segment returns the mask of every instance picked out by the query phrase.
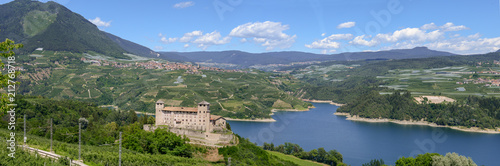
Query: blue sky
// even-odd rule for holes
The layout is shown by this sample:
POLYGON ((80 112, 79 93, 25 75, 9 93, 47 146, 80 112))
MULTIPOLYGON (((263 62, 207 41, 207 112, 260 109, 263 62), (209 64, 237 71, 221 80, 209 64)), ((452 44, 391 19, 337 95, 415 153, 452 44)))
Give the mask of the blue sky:
POLYGON ((238 50, 251 52, 288 51, 301 51, 319 53, 335 53, 359 51, 372 51, 392 49, 412 48, 418 46, 426 46, 432 49, 464 54, 485 53, 500 49, 500 0, 467 1, 463 0, 359 0, 278 0, 274 1, 256 0, 210 0, 194 1, 172 0, 151 0, 147 1, 129 0, 124 1, 110 0, 55 0, 61 4, 90 20, 103 30, 158 51, 203 51, 238 50))

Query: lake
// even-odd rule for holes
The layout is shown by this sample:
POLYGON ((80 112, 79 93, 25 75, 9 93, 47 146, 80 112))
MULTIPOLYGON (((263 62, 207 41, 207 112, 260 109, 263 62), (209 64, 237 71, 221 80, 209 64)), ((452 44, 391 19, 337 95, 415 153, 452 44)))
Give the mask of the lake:
POLYGON ((500 165, 500 134, 488 134, 464 132, 446 128, 438 128, 426 126, 412 125, 402 125, 391 123, 379 123, 355 122, 346 120, 346 117, 333 115, 338 107, 333 105, 322 103, 312 103, 316 108, 303 112, 276 112, 272 117, 278 121, 273 123, 251 122, 229 121, 233 132, 254 142, 261 146, 264 142, 272 143, 276 146, 283 143, 288 142, 299 144, 306 152, 323 146, 327 151, 335 149, 340 152, 343 156, 345 163, 355 166, 361 165, 368 162, 372 159, 383 159, 387 165, 394 165, 396 160, 402 156, 406 157, 428 152, 433 152, 444 155, 448 152, 455 152, 472 158, 476 164, 491 166, 500 165))

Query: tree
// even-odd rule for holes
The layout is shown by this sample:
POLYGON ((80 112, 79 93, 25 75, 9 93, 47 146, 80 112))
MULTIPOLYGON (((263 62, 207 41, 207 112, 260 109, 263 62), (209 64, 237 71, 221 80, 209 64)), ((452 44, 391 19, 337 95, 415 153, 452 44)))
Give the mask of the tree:
POLYGON ((378 159, 374 159, 369 162, 361 165, 364 166, 385 166, 384 162, 381 158, 380 160, 378 159))
POLYGON ((155 124, 155 118, 153 116, 149 116, 147 120, 147 124, 155 124))
POLYGON ((470 157, 467 157, 459 155, 456 153, 447 153, 446 156, 432 156, 432 161, 433 159, 432 165, 435 166, 447 166, 451 165, 456 166, 477 166, 470 157))
MULTIPOLYGON (((10 40, 11 39, 6 39, 5 41, 0 43, 0 56, 6 58, 10 60, 15 60, 14 54, 15 56, 15 54, 13 50, 20 48, 24 47, 23 46, 22 44, 14 44, 14 41, 10 40)), ((7 86, 9 85, 9 80, 16 78, 19 73, 19 72, 12 73, 8 72, 10 73, 4 75, 4 74, 0 73, 0 85, 2 89, 7 86)), ((5 103, 9 102, 8 98, 8 94, 6 94, 2 93, 0 97, 0 104, 1 102, 0 109, 0 117, 1 117, 6 113, 8 109, 6 104, 5 103)), ((0 68, 4 68, 5 64, 0 60, 0 68)), ((17 81, 16 84, 18 84, 17 81)))

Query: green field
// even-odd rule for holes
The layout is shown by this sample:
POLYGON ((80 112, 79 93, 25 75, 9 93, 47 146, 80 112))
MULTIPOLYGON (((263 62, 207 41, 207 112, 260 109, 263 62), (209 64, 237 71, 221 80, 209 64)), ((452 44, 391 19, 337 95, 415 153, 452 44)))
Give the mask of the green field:
POLYGON ((266 150, 266 151, 272 155, 277 157, 283 160, 292 162, 300 166, 324 166, 327 164, 323 164, 311 161, 305 160, 303 160, 291 155, 287 155, 282 153, 266 150))
MULTIPOLYGON (((498 67, 479 67, 462 66, 458 67, 450 67, 426 69, 403 69, 389 70, 386 75, 381 76, 377 76, 377 78, 382 80, 387 83, 379 87, 386 87, 390 89, 411 91, 413 95, 441 95, 453 98, 462 98, 470 95, 483 96, 489 96, 500 97, 500 91, 499 87, 487 87, 485 83, 480 83, 476 84, 472 83, 464 84, 457 84, 458 81, 462 83, 467 79, 474 79, 472 76, 475 71, 488 71, 492 70, 496 71, 500 70, 498 67), (465 88, 465 91, 458 91, 459 86, 465 88)), ((500 75, 482 74, 478 74, 479 78, 484 78, 497 79, 500 75)), ((386 94, 391 92, 381 92, 381 94, 386 94)))
MULTIPOLYGON (((24 65, 25 70, 20 91, 27 95, 38 95, 58 99, 75 99, 94 102, 100 105, 114 105, 124 110, 133 110, 145 112, 155 112, 154 103, 160 99, 167 102, 169 106, 189 106, 194 107, 199 102, 205 100, 211 103, 212 114, 235 118, 268 118, 271 110, 276 101, 280 100, 275 108, 282 108, 303 110, 312 104, 302 101, 293 95, 294 91, 304 83, 288 75, 279 75, 258 71, 247 70, 246 73, 232 72, 202 71, 202 74, 190 74, 183 70, 146 69, 135 67, 120 68, 109 66, 101 66, 83 62, 79 59, 83 57, 88 58, 103 59, 91 53, 77 54, 66 52, 36 51, 41 57, 32 57, 20 54, 20 60, 24 65), (38 77, 43 75, 49 71, 48 77, 38 77)), ((126 64, 145 61, 125 61, 106 58, 110 61, 126 64)))

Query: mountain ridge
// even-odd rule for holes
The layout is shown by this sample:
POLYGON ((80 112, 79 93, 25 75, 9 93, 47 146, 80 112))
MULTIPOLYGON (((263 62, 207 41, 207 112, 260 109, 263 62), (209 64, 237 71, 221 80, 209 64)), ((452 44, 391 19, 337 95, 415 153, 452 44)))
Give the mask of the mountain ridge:
POLYGON ((351 61, 358 60, 381 59, 404 59, 423 58, 439 56, 452 56, 457 54, 441 51, 431 50, 426 47, 416 47, 411 49, 399 49, 369 52, 349 52, 329 55, 295 51, 268 52, 260 53, 251 53, 237 50, 217 51, 207 51, 185 52, 158 52, 161 54, 170 54, 179 56, 194 62, 217 63, 224 63, 240 65, 240 67, 249 67, 255 65, 283 64, 287 64, 295 62, 316 61, 351 61))

